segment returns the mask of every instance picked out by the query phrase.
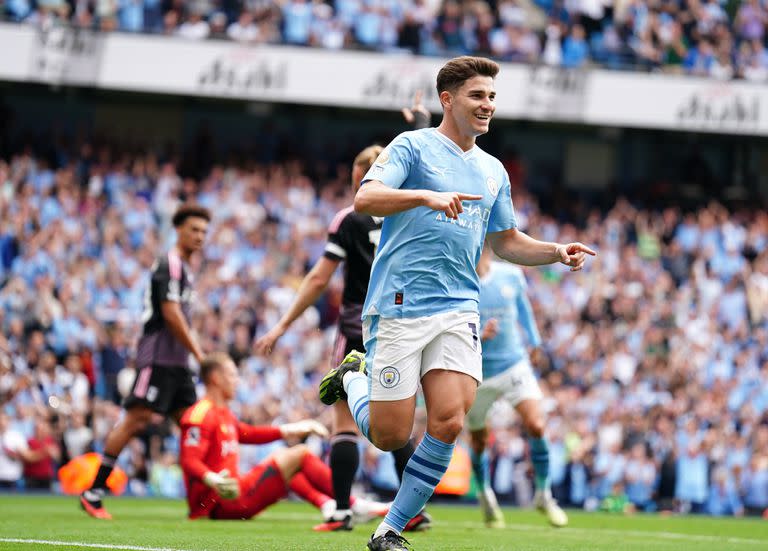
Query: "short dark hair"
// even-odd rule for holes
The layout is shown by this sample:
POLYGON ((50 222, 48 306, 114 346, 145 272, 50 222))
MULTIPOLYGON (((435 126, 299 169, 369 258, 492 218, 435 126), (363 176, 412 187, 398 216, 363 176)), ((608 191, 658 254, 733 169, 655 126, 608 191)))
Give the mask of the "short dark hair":
POLYGON ((204 357, 200 364, 200 378, 204 384, 208 383, 212 374, 226 363, 231 360, 230 356, 224 352, 214 352, 204 357))
POLYGON ((210 223, 211 218, 211 214, 209 210, 201 205, 190 203, 185 203, 180 205, 174 214, 172 220, 173 226, 176 228, 182 225, 187 219, 192 217, 201 218, 210 223))
POLYGON ((486 76, 495 78, 499 71, 499 65, 495 62, 487 58, 467 56, 461 56, 449 60, 440 70, 437 76, 436 85, 438 95, 443 91, 448 91, 452 92, 463 85, 464 82, 476 76, 486 76))

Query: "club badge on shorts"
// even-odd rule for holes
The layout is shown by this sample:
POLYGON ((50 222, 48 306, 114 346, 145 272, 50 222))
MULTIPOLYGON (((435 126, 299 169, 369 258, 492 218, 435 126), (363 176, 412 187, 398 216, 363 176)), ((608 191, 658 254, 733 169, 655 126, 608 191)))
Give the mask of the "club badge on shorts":
POLYGON ((393 388, 399 383, 400 377, 399 371, 393 366, 389 366, 381 370, 380 376, 380 384, 385 388, 393 388))

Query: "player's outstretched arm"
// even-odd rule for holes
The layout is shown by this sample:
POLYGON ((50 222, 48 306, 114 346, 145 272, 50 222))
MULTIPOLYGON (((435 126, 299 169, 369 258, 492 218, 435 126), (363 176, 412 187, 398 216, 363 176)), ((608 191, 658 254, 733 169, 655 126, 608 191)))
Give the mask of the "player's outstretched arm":
POLYGON ((276 440, 295 437, 302 438, 311 434, 315 434, 325 438, 329 436, 327 428, 316 420, 309 419, 296 422, 284 424, 279 426, 257 425, 251 425, 241 422, 238 423, 238 439, 240 443, 247 444, 265 444, 276 440))
POLYGON ((267 425, 250 425, 240 421, 237 426, 238 432, 238 442, 245 444, 266 444, 283 438, 283 434, 279 427, 267 425))
POLYGON ((271 353, 276 343, 303 312, 310 306, 316 302, 327 287, 333 274, 340 262, 325 257, 321 257, 302 281, 296 297, 286 313, 281 318, 277 324, 267 333, 256 341, 254 347, 256 352, 261 355, 267 355, 271 353))
POLYGON ((463 212, 462 202, 482 200, 482 196, 455 192, 437 192, 429 190, 412 190, 394 189, 377 180, 372 180, 364 183, 356 194, 354 204, 355 211, 373 216, 385 217, 418 207, 425 206, 433 210, 443 212, 447 217, 455 219, 463 212))
POLYGON ((588 247, 580 243, 561 244, 536 240, 515 228, 504 231, 487 234, 489 243, 496 254, 503 259, 516 264, 531 266, 550 264, 559 262, 571 267, 571 271, 578 271, 582 269, 588 255, 595 256, 597 253, 588 247))

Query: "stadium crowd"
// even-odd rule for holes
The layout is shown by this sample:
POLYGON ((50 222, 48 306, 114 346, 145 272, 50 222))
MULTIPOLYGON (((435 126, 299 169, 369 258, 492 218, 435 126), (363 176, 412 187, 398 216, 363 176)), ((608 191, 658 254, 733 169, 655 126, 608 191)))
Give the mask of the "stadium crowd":
POLYGON ((536 63, 573 68, 596 65, 620 69, 667 70, 724 79, 741 78, 757 82, 768 82, 768 49, 765 42, 768 11, 765 0, 730 2, 726 0, 305 0, 195 0, 183 1, 133 0, 0 0, 0 10, 9 19, 48 27, 65 21, 79 28, 159 33, 197 40, 220 38, 251 44, 276 43, 332 49, 355 48, 385 51, 408 51, 424 55, 450 56, 468 54, 488 55, 504 61, 536 63))
MULTIPOLYGON (((349 166, 340 165, 320 179, 301 162, 215 166, 201 179, 180 177, 178 164, 147 154, 130 154, 84 143, 75 148, 63 147, 54 163, 28 149, 0 162, 0 486, 7 489, 55 487, 56 467, 86 451, 102 449, 104 436, 119 414, 119 399, 132 382, 134 344, 140 333, 146 278, 154 257, 169 246, 170 218, 180 200, 194 200, 212 209, 214 220, 203 258, 196 265, 194 324, 205 350, 226 349, 239 365, 243 379, 233 410, 250 423, 277 423, 310 417, 328 421, 329 412, 317 399, 316 384, 329 365, 342 284, 338 277, 321 301, 293 325, 269 360, 252 354, 252 340, 273 325, 291 301, 302 276, 323 251, 327 226, 336 211, 350 203, 349 166)), ((536 199, 517 186, 513 192, 519 223, 533 235, 547 240, 580 238, 601 251, 597 261, 584 273, 568 274, 565 266, 525 270, 548 362, 539 369, 550 418, 551 475, 557 497, 566 505, 589 508, 693 511, 729 515, 760 513, 768 507, 768 213, 758 209, 732 212, 715 202, 686 213, 672 206, 661 211, 639 210, 621 198, 607 211, 579 211, 579 228, 539 209, 536 199)), ((134 494, 178 496, 184 491, 177 462, 178 430, 159 423, 142 439, 135 439, 120 459, 134 494)), ((527 445, 512 410, 498 403, 492 425, 492 481, 497 494, 506 502, 528 505, 532 491, 527 445)), ((359 475, 360 485, 385 490, 397 484, 390 456, 367 447, 359 475)), ((243 449, 244 468, 255 464, 274 448, 265 446, 243 449)))

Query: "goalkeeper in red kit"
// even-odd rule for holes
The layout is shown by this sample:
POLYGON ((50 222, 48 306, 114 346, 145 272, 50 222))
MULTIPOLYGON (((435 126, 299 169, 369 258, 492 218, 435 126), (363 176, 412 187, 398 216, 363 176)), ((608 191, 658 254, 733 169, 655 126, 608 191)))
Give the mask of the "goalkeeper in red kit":
POLYGON ((326 428, 315 420, 307 420, 276 426, 252 426, 239 421, 227 405, 234 398, 238 382, 238 373, 235 364, 225 353, 215 353, 203 359, 200 369, 200 376, 206 388, 206 396, 187 410, 181 419, 182 437, 180 463, 184 474, 190 518, 207 517, 213 519, 249 519, 286 496, 289 490, 321 509, 324 515, 333 514, 334 505, 330 469, 303 444, 279 450, 246 474, 238 474, 239 444, 263 444, 284 438, 304 437, 310 434, 328 435, 326 428))

